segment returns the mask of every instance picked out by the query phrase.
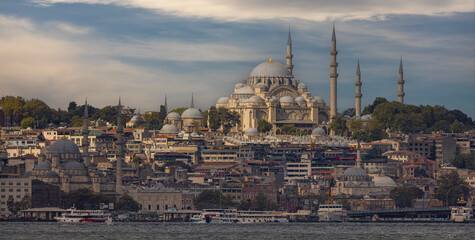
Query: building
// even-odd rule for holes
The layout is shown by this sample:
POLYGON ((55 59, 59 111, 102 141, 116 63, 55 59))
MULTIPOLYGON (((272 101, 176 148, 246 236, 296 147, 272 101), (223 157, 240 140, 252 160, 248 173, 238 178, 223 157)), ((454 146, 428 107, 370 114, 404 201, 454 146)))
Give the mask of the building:
POLYGON ((170 211, 187 210, 192 210, 194 207, 194 194, 181 192, 171 188, 166 188, 159 182, 155 188, 137 189, 129 190, 128 194, 136 201, 140 204, 141 208, 139 211, 142 213, 162 213, 170 211))

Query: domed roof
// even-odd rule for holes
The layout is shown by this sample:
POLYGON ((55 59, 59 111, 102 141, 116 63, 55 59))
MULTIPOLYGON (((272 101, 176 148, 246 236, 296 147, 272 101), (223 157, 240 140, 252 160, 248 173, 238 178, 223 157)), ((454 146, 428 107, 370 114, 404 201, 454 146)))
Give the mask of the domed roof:
POLYGON ((228 103, 229 99, 229 97, 222 97, 218 99, 217 102, 219 104, 223 104, 228 103))
POLYGON ((295 98, 295 102, 300 103, 306 103, 306 101, 303 97, 299 96, 300 97, 295 98))
POLYGON ((64 170, 84 170, 85 168, 83 164, 79 162, 75 161, 69 161, 62 164, 63 171, 64 170))
POLYGON ((391 178, 387 176, 381 176, 373 179, 375 186, 382 187, 397 187, 397 185, 395 181, 391 178))
POLYGON ((269 61, 270 62, 264 62, 255 67, 251 72, 250 76, 253 77, 253 76, 257 77, 262 76, 274 77, 285 76, 291 76, 290 72, 285 68, 285 66, 277 62, 273 62, 269 61))
POLYGON ((160 131, 160 133, 169 133, 176 134, 180 131, 179 130, 176 125, 171 124, 168 124, 164 125, 160 131))
POLYGON ((247 128, 244 133, 247 135, 255 135, 259 134, 258 130, 255 128, 249 127, 251 128, 247 128))
POLYGON ((285 96, 281 98, 280 97, 280 102, 283 103, 293 103, 295 102, 293 98, 290 96, 285 96))
POLYGON ((317 103, 324 103, 323 97, 322 99, 320 96, 315 96, 312 100, 312 102, 317 103))
POLYGON ((364 115, 360 118, 364 121, 368 121, 372 119, 372 116, 369 114, 365 115, 364 115))
POLYGON ((245 85, 242 83, 237 83, 235 86, 236 89, 241 88, 245 85))
POLYGON ((314 128, 312 131, 311 135, 316 136, 324 136, 326 135, 326 131, 324 129, 320 128, 314 128))
POLYGON ((307 87, 305 83, 299 83, 298 86, 299 89, 303 88, 307 88, 307 87))
POLYGON ((176 112, 170 112, 166 117, 166 118, 171 119, 181 119, 181 116, 176 112))
POLYGON ((249 99, 246 99, 243 98, 239 99, 235 102, 239 103, 243 103, 248 102, 249 99))
POLYGON ((36 165, 33 169, 34 170, 51 170, 51 165, 49 161, 44 161, 36 165))
POLYGON ((355 167, 353 167, 348 169, 344 172, 343 176, 368 176, 368 175, 365 170, 361 169, 363 168, 355 167))
POLYGON ((145 118, 139 114, 134 115, 132 118, 131 118, 129 122, 135 123, 136 122, 141 121, 145 121, 145 118))
POLYGON ((256 86, 256 88, 259 88, 264 89, 268 87, 266 85, 262 83, 258 83, 256 86))
POLYGON ((265 102, 261 97, 257 96, 253 96, 249 98, 248 101, 248 102, 255 103, 261 102, 265 102))
POLYGON ((47 173, 42 176, 42 177, 49 178, 59 178, 59 176, 56 172, 52 171, 48 171, 47 173))
POLYGON ((250 94, 254 93, 254 88, 251 86, 248 85, 244 86, 240 88, 235 90, 235 93, 246 94, 250 94))
POLYGON ((60 139, 58 140, 50 146, 48 153, 80 153, 78 148, 76 144, 72 141, 67 139, 60 139))
POLYGON ((183 118, 203 118, 202 114, 201 113, 198 109, 193 108, 189 108, 183 112, 181 116, 183 118))

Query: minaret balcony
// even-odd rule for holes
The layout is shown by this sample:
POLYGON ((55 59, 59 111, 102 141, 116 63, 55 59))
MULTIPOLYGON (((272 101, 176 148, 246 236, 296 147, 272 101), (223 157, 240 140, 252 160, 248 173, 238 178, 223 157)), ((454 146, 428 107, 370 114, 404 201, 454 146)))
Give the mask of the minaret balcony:
POLYGON ((330 73, 330 78, 337 78, 338 77, 338 73, 332 73, 331 75, 330 73))

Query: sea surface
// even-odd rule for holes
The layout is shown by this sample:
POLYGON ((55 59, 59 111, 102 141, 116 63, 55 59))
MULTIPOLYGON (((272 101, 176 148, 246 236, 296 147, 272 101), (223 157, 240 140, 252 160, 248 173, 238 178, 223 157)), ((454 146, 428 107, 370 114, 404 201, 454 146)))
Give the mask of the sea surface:
POLYGON ((257 239, 329 239, 333 240, 338 239, 441 239, 475 239, 475 224, 435 223, 362 223, 355 222, 347 223, 274 223, 252 224, 207 224, 185 223, 114 223, 110 225, 103 223, 79 223, 33 222, 0 222, 0 239, 66 239, 70 240, 79 239, 91 240, 96 239, 257 239))

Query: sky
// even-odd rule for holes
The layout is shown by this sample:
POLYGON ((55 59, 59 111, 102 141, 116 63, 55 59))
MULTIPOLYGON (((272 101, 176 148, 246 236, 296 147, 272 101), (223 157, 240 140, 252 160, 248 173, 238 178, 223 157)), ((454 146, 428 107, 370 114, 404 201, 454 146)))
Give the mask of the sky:
POLYGON ((442 105, 450 109, 458 109, 475 119, 475 5, 473 0, 342 0, 338 1, 320 0, 187 0, 173 1, 151 0, 1 0, 0 5, 0 90, 5 95, 39 98, 52 107, 66 109, 70 100, 82 104, 87 96, 88 103, 96 107, 117 104, 120 95, 123 105, 146 111, 157 111, 167 95, 169 109, 189 106, 193 92, 195 107, 206 110, 220 97, 230 95, 235 84, 246 79, 255 66, 269 59, 285 64, 287 35, 290 27, 293 46, 294 76, 307 85, 309 92, 322 97, 329 105, 330 99, 330 53, 332 24, 335 24, 338 55, 338 112, 354 106, 354 100, 357 58, 360 62, 362 81, 363 107, 371 103, 377 97, 384 97, 391 101, 396 101, 399 60, 403 59, 405 86, 405 103, 416 105, 442 105))

